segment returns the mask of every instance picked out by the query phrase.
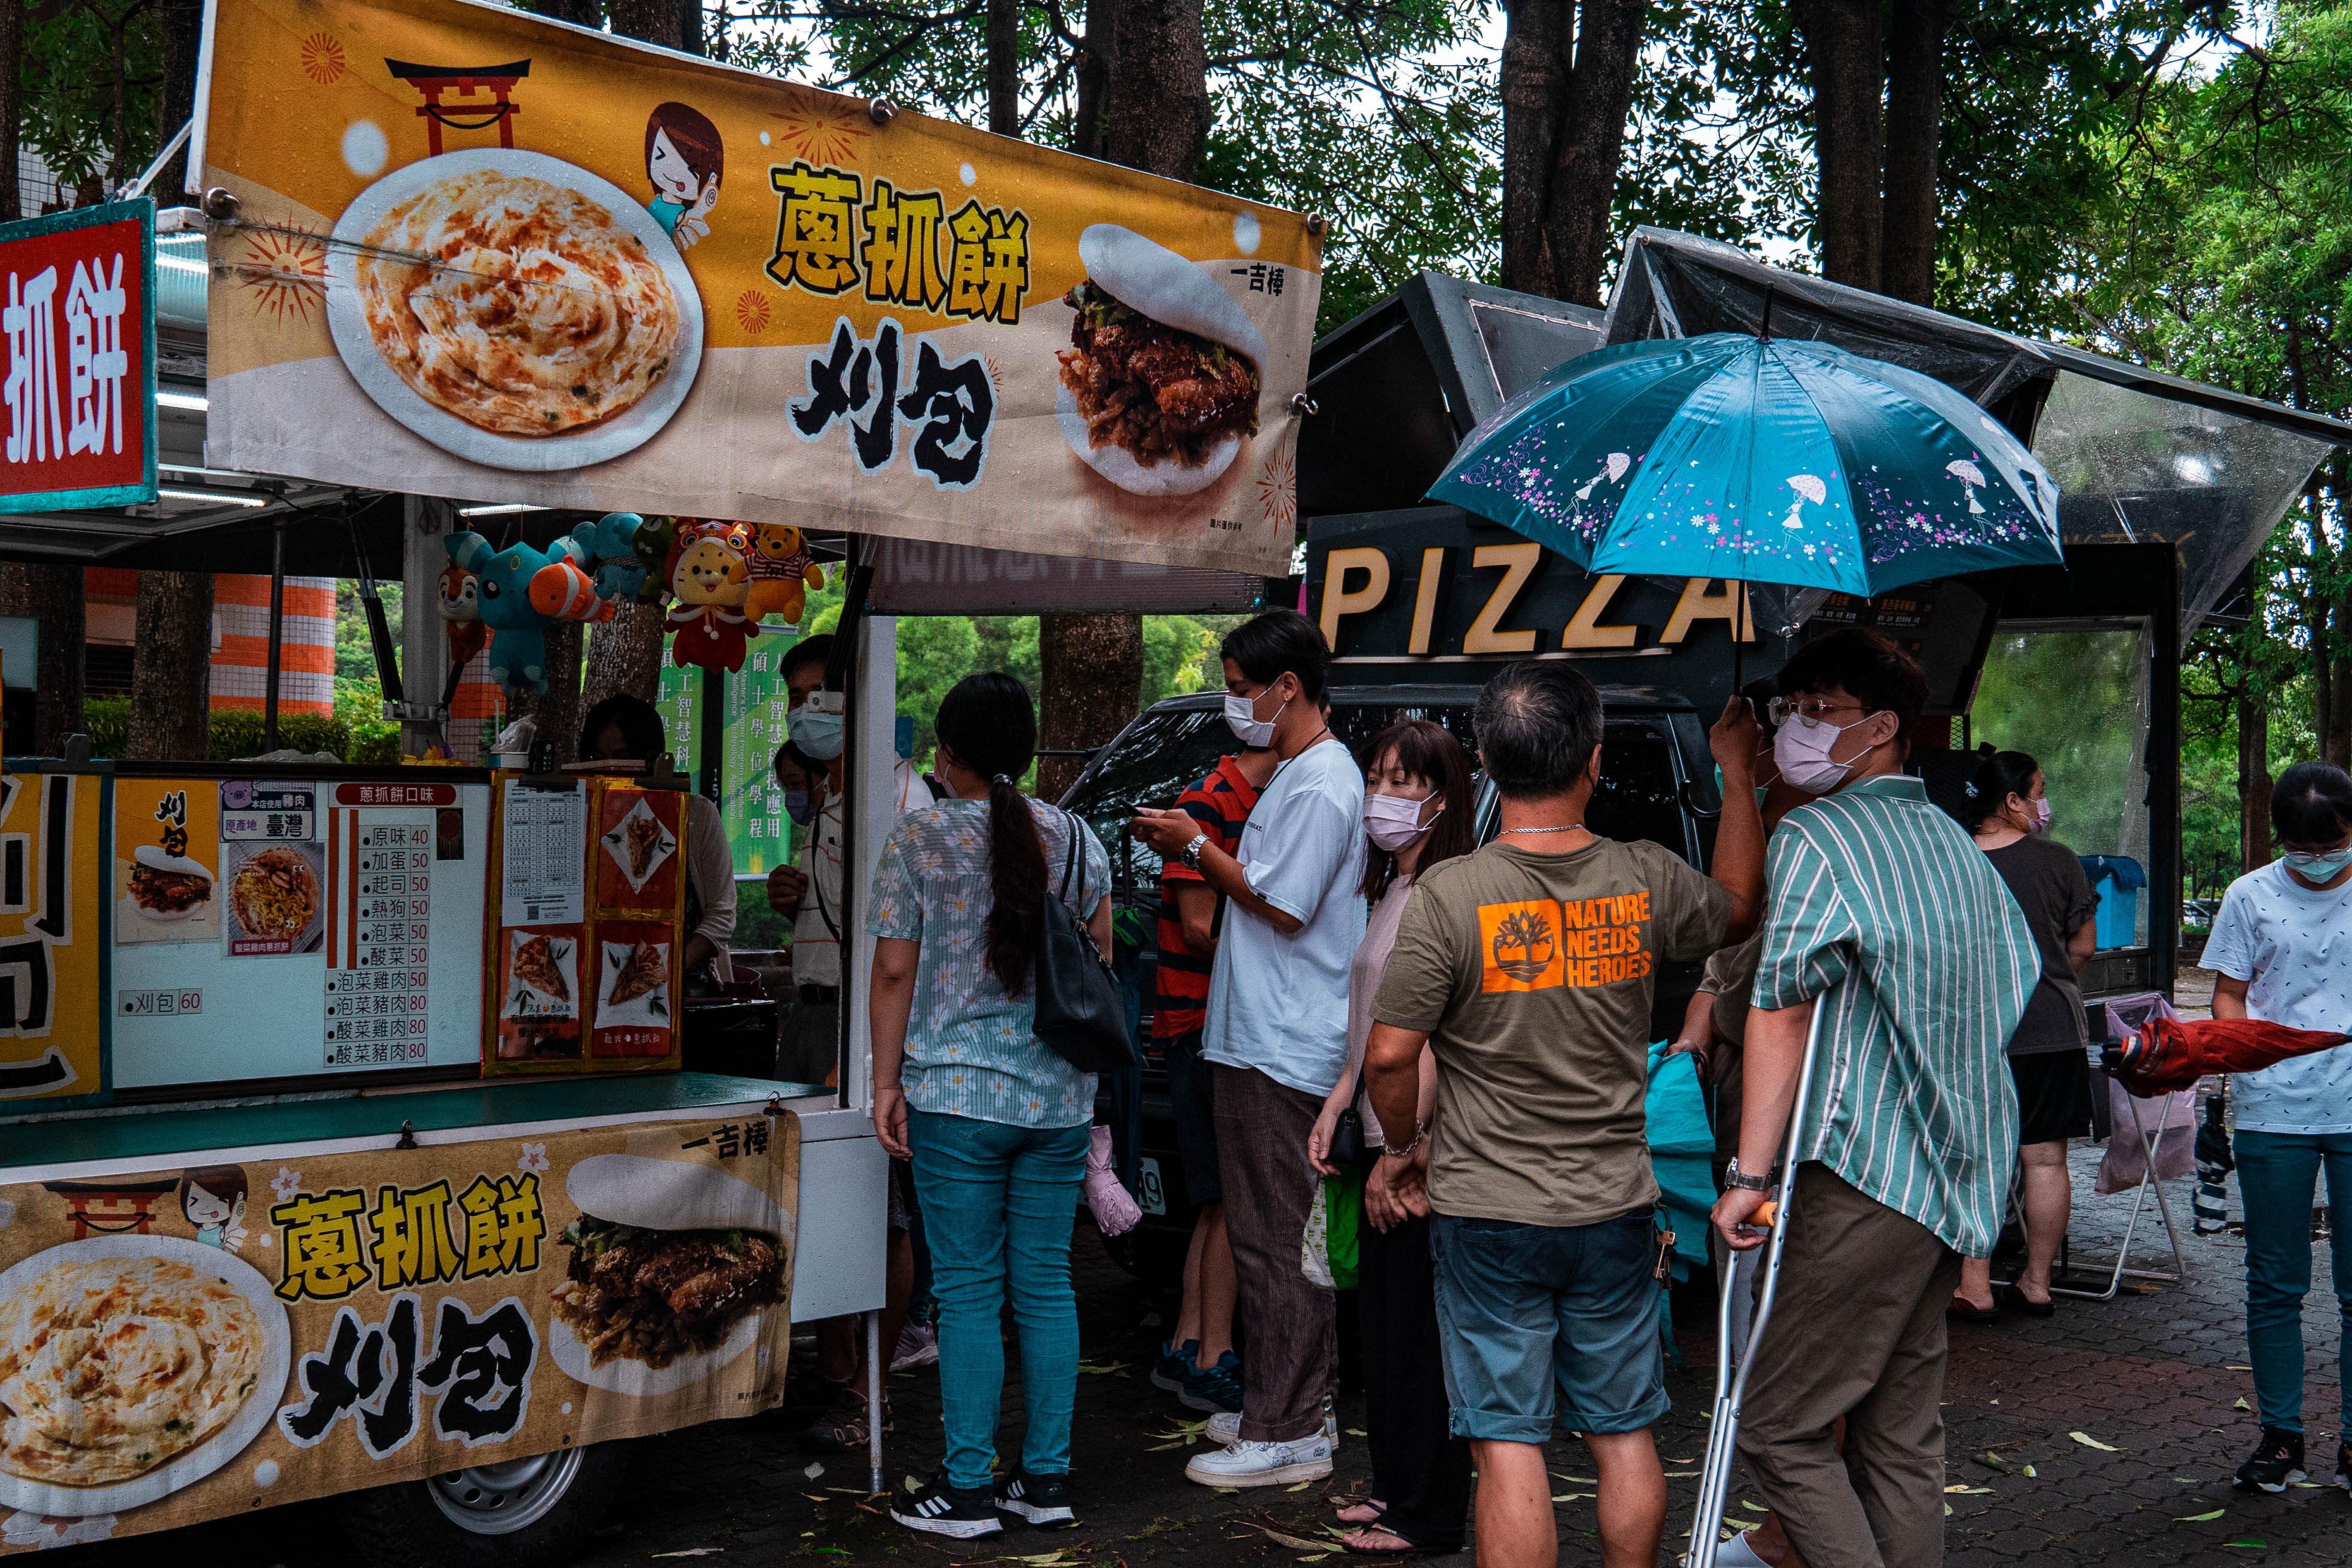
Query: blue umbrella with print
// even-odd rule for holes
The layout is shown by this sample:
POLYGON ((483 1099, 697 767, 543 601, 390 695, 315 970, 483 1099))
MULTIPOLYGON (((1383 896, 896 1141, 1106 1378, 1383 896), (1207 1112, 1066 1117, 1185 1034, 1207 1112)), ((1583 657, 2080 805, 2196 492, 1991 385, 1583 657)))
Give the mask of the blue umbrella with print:
POLYGON ((1594 572, 1707 577, 1815 587, 1867 596, 1926 579, 1998 567, 2061 564, 2057 487, 2044 468, 2011 434, 1961 393, 1924 374, 1813 340, 1774 338, 1764 336, 1727 333, 1620 344, 1566 362, 1479 425, 1428 493, 1521 531, 1594 572))

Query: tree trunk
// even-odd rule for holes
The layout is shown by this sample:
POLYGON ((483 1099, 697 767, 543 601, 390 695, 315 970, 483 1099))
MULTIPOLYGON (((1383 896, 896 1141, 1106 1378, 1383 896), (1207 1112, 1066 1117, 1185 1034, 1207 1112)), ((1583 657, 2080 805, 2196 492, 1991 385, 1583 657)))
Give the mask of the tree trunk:
POLYGON ((614 692, 625 692, 650 702, 657 699, 663 645, 664 611, 657 605, 626 602, 621 604, 613 621, 595 626, 587 638, 586 668, 580 686, 583 711, 614 692))
POLYGON ((18 0, 7 0, 0 5, 0 222, 16 222, 22 216, 22 202, 18 183, 19 130, 22 100, 23 47, 26 6, 18 0))
MULTIPOLYGON (((1122 0, 1117 8, 1115 45, 1102 92, 1100 157, 1181 181, 1192 178, 1204 148, 1211 117, 1201 0, 1122 0)), ((1142 628, 1139 615, 1055 613, 1040 616, 1041 749, 1096 748, 1113 738, 1138 710, 1142 675, 1142 628)), ((1085 758, 1043 759, 1036 791, 1041 798, 1056 799, 1082 769, 1085 758)), ((1089 41, 1108 7, 1104 0, 1090 0, 1087 16, 1089 41)), ((1090 121, 1082 111, 1076 130, 1083 144, 1090 121)))
POLYGON ((681 26, 683 19, 679 0, 610 0, 608 14, 613 33, 672 48, 684 47, 681 26))
POLYGON ((1112 63, 1116 57, 1116 26, 1119 0, 1087 0, 1085 10, 1085 31, 1074 58, 1075 99, 1072 150, 1085 156, 1101 158, 1104 154, 1104 112, 1112 63))
POLYGON ((1812 87, 1817 178, 1816 229, 1824 276, 1833 280, 1875 291, 1881 285, 1881 110, 1885 76, 1880 0, 1804 0, 1793 8, 1804 38, 1812 87))
POLYGON ((1192 180, 1205 146, 1211 114, 1201 0, 1125 0, 1119 8, 1116 52, 1105 97, 1103 156, 1110 161, 1180 180, 1192 180))
POLYGON ((1570 73, 1551 167, 1545 225, 1552 271, 1550 293, 1559 299, 1593 307, 1602 304, 1600 284, 1607 261, 1615 180, 1620 167, 1646 0, 1582 0, 1572 69, 1570 73))
POLYGON ((35 755, 62 756, 66 736, 82 731, 86 630, 83 568, 77 564, 0 564, 0 615, 33 617, 38 622, 38 652, 32 679, 36 689, 35 755))
POLYGON ((1546 249, 1545 219, 1562 102, 1569 87, 1568 0, 1510 0, 1499 68, 1499 84, 1503 108, 1502 284, 1507 288, 1532 294, 1549 294, 1555 271, 1546 249))
POLYGON ((679 40, 677 47, 686 52, 699 56, 708 52, 704 37, 704 14, 701 0, 678 0, 679 18, 678 22, 679 40))
POLYGON ((1885 294, 1932 308, 1935 301, 1939 142, 1942 98, 1942 0, 1895 0, 1888 50, 1881 274, 1885 294))
POLYGON ((125 756, 140 761, 207 761, 211 756, 209 663, 214 609, 214 578, 210 573, 145 571, 139 573, 132 685, 125 756))
POLYGON ((578 733, 583 710, 581 701, 581 623, 571 621, 550 622, 544 633, 547 689, 544 693, 526 693, 520 704, 511 709, 510 717, 531 716, 536 723, 534 742, 551 737, 555 743, 555 763, 557 766, 578 760, 578 733))
POLYGON ((2266 694, 2253 691, 2249 684, 2241 688, 2237 707, 2241 809, 2242 871, 2251 872, 2269 864, 2272 858, 2270 801, 2273 782, 2267 769, 2268 734, 2266 694))
MULTIPOLYGON (((163 47, 160 136, 166 141, 190 121, 194 111, 204 6, 203 0, 165 0, 160 14, 163 47)), ((160 208, 184 204, 190 181, 184 150, 164 166, 151 188, 160 208)))
POLYGON ((987 0, 986 36, 989 130, 996 135, 1017 136, 1020 118, 1018 39, 1019 0, 987 0))
MULTIPOLYGON (((1039 742, 1045 750, 1097 747, 1114 738, 1138 710, 1143 664, 1139 617, 1134 615, 1056 613, 1040 616, 1039 655, 1043 697, 1039 742)), ((1058 799, 1087 764, 1087 757, 1045 757, 1038 767, 1036 795, 1047 801, 1058 799)))
POLYGON ((581 26, 601 29, 604 24, 604 0, 540 0, 535 9, 541 14, 581 26))

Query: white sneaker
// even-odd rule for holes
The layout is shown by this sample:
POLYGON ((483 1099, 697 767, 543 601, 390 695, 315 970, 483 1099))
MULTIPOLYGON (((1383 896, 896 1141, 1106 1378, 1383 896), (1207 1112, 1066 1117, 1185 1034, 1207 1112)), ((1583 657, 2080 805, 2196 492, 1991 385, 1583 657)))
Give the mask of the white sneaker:
MULTIPOLYGON (((1210 1416, 1206 1429, 1206 1436, 1211 1442, 1228 1447, 1238 1442, 1242 1414, 1237 1412, 1216 1412, 1210 1416)), ((1335 1414, 1326 1412, 1323 1433, 1324 1438, 1335 1454, 1339 1445, 1339 1433, 1335 1414)))
POLYGON ((1332 1447, 1327 1437, 1321 1436, 1288 1443, 1237 1442, 1228 1447, 1194 1456, 1186 1467, 1187 1479, 1204 1486, 1240 1488, 1297 1483, 1328 1478, 1332 1472, 1332 1447))
POLYGON ((940 1359, 935 1331, 929 1325, 910 1321, 904 1325, 894 1350, 890 1371, 895 1373, 936 1364, 940 1359))

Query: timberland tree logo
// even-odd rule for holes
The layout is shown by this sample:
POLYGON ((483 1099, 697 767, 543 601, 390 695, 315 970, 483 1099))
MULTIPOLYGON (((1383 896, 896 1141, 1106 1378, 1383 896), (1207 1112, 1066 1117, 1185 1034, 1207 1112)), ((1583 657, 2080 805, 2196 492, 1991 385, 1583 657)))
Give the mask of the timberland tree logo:
POLYGON ((1654 967, 1645 942, 1645 928, 1652 913, 1650 893, 1645 890, 1566 901, 1542 900, 1481 905, 1479 912, 1484 954, 1482 993, 1523 992, 1562 987, 1594 987, 1647 977, 1654 967))

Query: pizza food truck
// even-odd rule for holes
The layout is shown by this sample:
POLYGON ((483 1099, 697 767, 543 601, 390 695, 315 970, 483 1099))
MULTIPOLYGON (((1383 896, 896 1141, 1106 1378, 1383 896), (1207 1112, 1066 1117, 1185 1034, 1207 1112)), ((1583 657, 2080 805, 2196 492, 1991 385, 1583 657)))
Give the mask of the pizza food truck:
MULTIPOLYGON (((1298 459, 1307 569, 1299 602, 1332 642, 1334 731, 1359 745, 1395 717, 1431 717, 1471 742, 1475 689, 1502 664, 1526 658, 1574 660, 1601 688, 1609 718, 1594 823, 1613 836, 1653 838, 1705 865, 1718 799, 1703 727, 1739 682, 1770 675, 1803 639, 1836 626, 1874 626, 1915 652, 1930 689, 1915 759, 1933 795, 1953 806, 1979 745, 2029 751, 2044 765, 2055 835, 2097 866, 2099 949, 2081 980, 2099 1035, 2106 999, 2173 989, 2179 941, 2179 672, 2185 642, 2228 598, 2318 463, 2352 440, 2351 426, 1770 267, 1729 246, 1646 227, 1629 239, 1606 312, 1427 272, 1316 343, 1298 459), (1734 585, 1718 580, 1597 576, 1498 524, 1423 497, 1476 424, 1562 362, 1615 342, 1759 328, 1769 303, 1775 333, 1816 336, 1958 384, 2029 444, 2060 482, 2066 566, 1936 581, 1866 602, 1750 584, 1745 640, 1734 646, 1734 585)), ((1147 711, 1101 753, 1067 798, 1111 843, 1133 804, 1168 805, 1222 748, 1214 703, 1179 697, 1147 711)), ((1160 1063, 1147 1050, 1143 1088, 1133 1109, 1114 1102, 1139 1151, 1128 1167, 1148 1218, 1118 1256, 1150 1276, 1178 1268, 1192 1219, 1160 1063)), ((1113 851, 1121 901, 1147 909, 1156 898, 1157 858, 1131 842, 1113 851)), ((1654 1025, 1668 1038, 1697 975, 1663 973, 1654 1025)))
MULTIPOLYGON (((0 555, 101 569, 267 573, 264 602, 221 603, 215 693, 267 704, 264 754, 235 763, 30 754, 19 643, 0 638, 11 749, 0 784, 0 1552, 135 1535, 333 1495, 371 1560, 526 1563, 562 1559, 623 1489, 631 1438, 776 1406, 798 1322, 866 1315, 877 1484, 887 1160, 871 1133, 864 995, 866 876, 895 816, 895 615, 1027 608, 1249 609, 1292 550, 1295 440, 1319 280, 1319 223, 1273 208, 468 0, 219 0, 208 6, 188 190, 0 229, 12 303, 35 298, 11 351, 59 400, 18 409, 0 480, 0 555), (515 707, 540 700, 552 629, 664 611, 670 662, 699 682, 690 716, 724 716, 727 681, 765 669, 827 557, 848 575, 834 671, 846 730, 843 1008, 833 1082, 683 1070, 696 1024, 682 963, 697 801, 665 758, 581 770, 534 752, 498 768, 447 763, 454 700, 486 670, 515 707), (406 757, 377 767, 278 746, 302 607, 287 579, 320 573, 404 584, 396 700, 406 757), (1118 334, 1189 348, 1211 413, 1180 432, 1139 412, 1118 334)), ((714 721, 675 748, 716 797, 732 742, 745 805, 781 847, 784 805, 766 767, 782 725, 763 705, 723 736, 714 721)))

